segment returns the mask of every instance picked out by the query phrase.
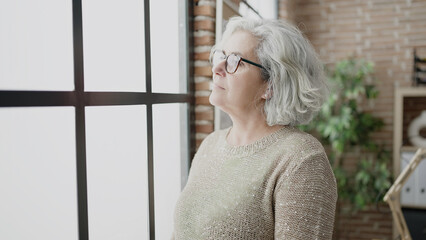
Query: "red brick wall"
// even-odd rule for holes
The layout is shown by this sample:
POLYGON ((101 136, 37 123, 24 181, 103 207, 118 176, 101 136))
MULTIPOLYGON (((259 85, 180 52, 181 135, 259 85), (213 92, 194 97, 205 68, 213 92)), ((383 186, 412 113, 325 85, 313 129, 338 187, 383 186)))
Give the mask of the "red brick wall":
POLYGON ((290 22, 294 24, 295 14, 294 10, 296 5, 296 1, 292 0, 281 0, 279 1, 278 12, 279 10, 278 15, 280 19, 285 19, 290 22))
POLYGON ((210 83, 212 74, 210 65, 208 60, 211 48, 214 44, 215 40, 215 17, 216 13, 215 6, 215 1, 207 0, 193 0, 194 8, 193 31, 194 39, 193 38, 194 45, 194 57, 193 55, 194 63, 195 99, 195 119, 196 141, 196 149, 207 135, 214 130, 214 108, 209 102, 208 98, 210 94, 210 83))
POLYGON ((350 206, 343 204, 339 204, 339 217, 335 223, 335 230, 333 238, 341 240, 360 239, 366 239, 370 240, 374 239, 381 240, 392 240, 392 221, 390 221, 391 218, 388 206, 384 204, 379 204, 379 210, 376 209, 376 206, 372 206, 365 210, 354 214, 350 213, 350 206), (345 213, 344 211, 349 211, 345 213))
MULTIPOLYGON (((383 130, 374 134, 373 138, 387 147, 387 149, 392 150, 393 132, 393 115, 394 93, 395 87, 406 87, 411 86, 413 59, 413 48, 426 45, 426 0, 403 0, 292 0, 280 0, 279 16, 296 24, 308 37, 324 62, 330 66, 342 59, 352 56, 369 60, 375 63, 375 69, 376 85, 381 93, 372 106, 362 106, 366 110, 383 119, 385 123, 383 130)), ((391 213, 380 213, 372 208, 354 215, 339 212, 336 222, 335 239, 392 239, 391 228, 391 213)), ((353 171, 357 163, 356 154, 351 153, 345 167, 353 171)), ((382 211, 388 211, 385 204, 382 211)))

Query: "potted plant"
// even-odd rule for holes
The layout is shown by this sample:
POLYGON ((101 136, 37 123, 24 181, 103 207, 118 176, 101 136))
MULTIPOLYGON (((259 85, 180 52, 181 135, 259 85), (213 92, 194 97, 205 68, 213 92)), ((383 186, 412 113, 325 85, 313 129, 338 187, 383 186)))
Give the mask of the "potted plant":
POLYGON ((332 71, 327 71, 328 80, 332 89, 328 99, 317 116, 309 125, 301 126, 303 130, 313 132, 329 149, 328 156, 334 171, 338 186, 339 199, 344 200, 349 200, 352 204, 354 210, 362 209, 366 206, 378 201, 379 197, 391 186, 391 176, 388 166, 390 155, 386 149, 371 139, 371 133, 381 129, 384 124, 382 120, 363 110, 362 106, 370 102, 378 96, 378 91, 372 83, 373 63, 351 58, 337 63, 332 71), (358 165, 355 171, 348 171, 343 168, 346 154, 350 151, 355 151, 359 157, 358 165))

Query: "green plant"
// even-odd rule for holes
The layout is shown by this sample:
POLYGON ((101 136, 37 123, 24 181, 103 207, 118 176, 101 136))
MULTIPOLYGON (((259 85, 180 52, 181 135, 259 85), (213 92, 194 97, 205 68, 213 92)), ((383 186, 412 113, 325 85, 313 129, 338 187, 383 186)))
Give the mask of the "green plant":
POLYGON ((333 90, 317 117, 308 125, 299 127, 306 131, 316 131, 323 142, 331 147, 329 158, 335 174, 338 185, 339 198, 344 199, 348 199, 353 205, 355 210, 362 209, 375 201, 376 197, 388 189, 391 184, 390 180, 391 176, 387 167, 390 157, 389 152, 372 140, 370 136, 372 132, 379 130, 383 125, 383 121, 379 118, 375 117, 361 108, 366 101, 370 102, 378 96, 378 91, 374 85, 367 82, 372 78, 373 68, 373 63, 362 60, 348 59, 337 63, 333 71, 328 71, 328 78, 333 90), (348 172, 342 167, 345 159, 345 153, 350 150, 358 152, 360 157, 357 168, 355 172, 348 172))

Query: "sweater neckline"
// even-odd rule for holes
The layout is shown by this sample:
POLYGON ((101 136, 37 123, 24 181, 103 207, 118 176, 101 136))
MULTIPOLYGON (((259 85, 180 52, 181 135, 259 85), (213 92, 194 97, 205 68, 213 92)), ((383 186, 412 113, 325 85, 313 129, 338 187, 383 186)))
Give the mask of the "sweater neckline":
POLYGON ((251 155, 261 150, 266 148, 274 143, 294 127, 290 126, 283 126, 283 127, 261 138, 250 144, 238 146, 231 145, 227 142, 226 138, 232 128, 230 127, 224 131, 223 138, 223 145, 222 149, 225 154, 229 156, 238 157, 243 157, 251 155))

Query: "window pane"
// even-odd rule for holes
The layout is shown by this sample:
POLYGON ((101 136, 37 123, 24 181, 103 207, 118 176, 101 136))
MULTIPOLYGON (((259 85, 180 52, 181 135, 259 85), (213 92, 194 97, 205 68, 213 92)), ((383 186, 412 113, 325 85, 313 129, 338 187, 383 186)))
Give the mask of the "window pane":
POLYGON ((92 0, 90 1, 82 1, 83 21, 84 56, 85 90, 90 91, 145 91, 145 75, 144 10, 143 5, 145 1, 135 0, 125 0, 121 1, 105 0, 92 0))
POLYGON ((91 240, 104 240, 115 239, 119 240, 148 239, 148 199, 146 133, 146 106, 115 106, 113 107, 86 107, 86 114, 87 164, 89 232, 91 240))
MULTIPOLYGON (((179 42, 179 30, 178 5, 179 1, 175 0, 167 0, 163 1, 150 1, 151 47, 152 89, 152 92, 180 93, 185 91, 180 91, 179 74, 179 51, 180 47, 179 42)), ((185 30, 185 26, 182 26, 181 30, 185 30)))
POLYGON ((10 239, 17 240, 38 239, 55 240, 59 239, 78 240, 77 196, 76 177, 75 113, 73 107, 34 107, 32 108, 0 108, 0 201, 0 239, 10 239))
POLYGON ((185 156, 188 147, 186 139, 187 135, 186 130, 187 129, 185 120, 187 104, 176 104, 161 104, 153 105, 153 125, 154 155, 155 211, 156 238, 161 239, 170 239, 173 229, 173 214, 175 204, 181 191, 182 180, 182 175, 186 178, 186 172, 181 173, 187 167, 187 159, 185 156))
POLYGON ((5 90, 74 90, 73 63, 72 6, 72 0, 59 1, 55 0, 42 0, 38 1, 26 0, 2 0, 0 3, 0 89, 5 90))

